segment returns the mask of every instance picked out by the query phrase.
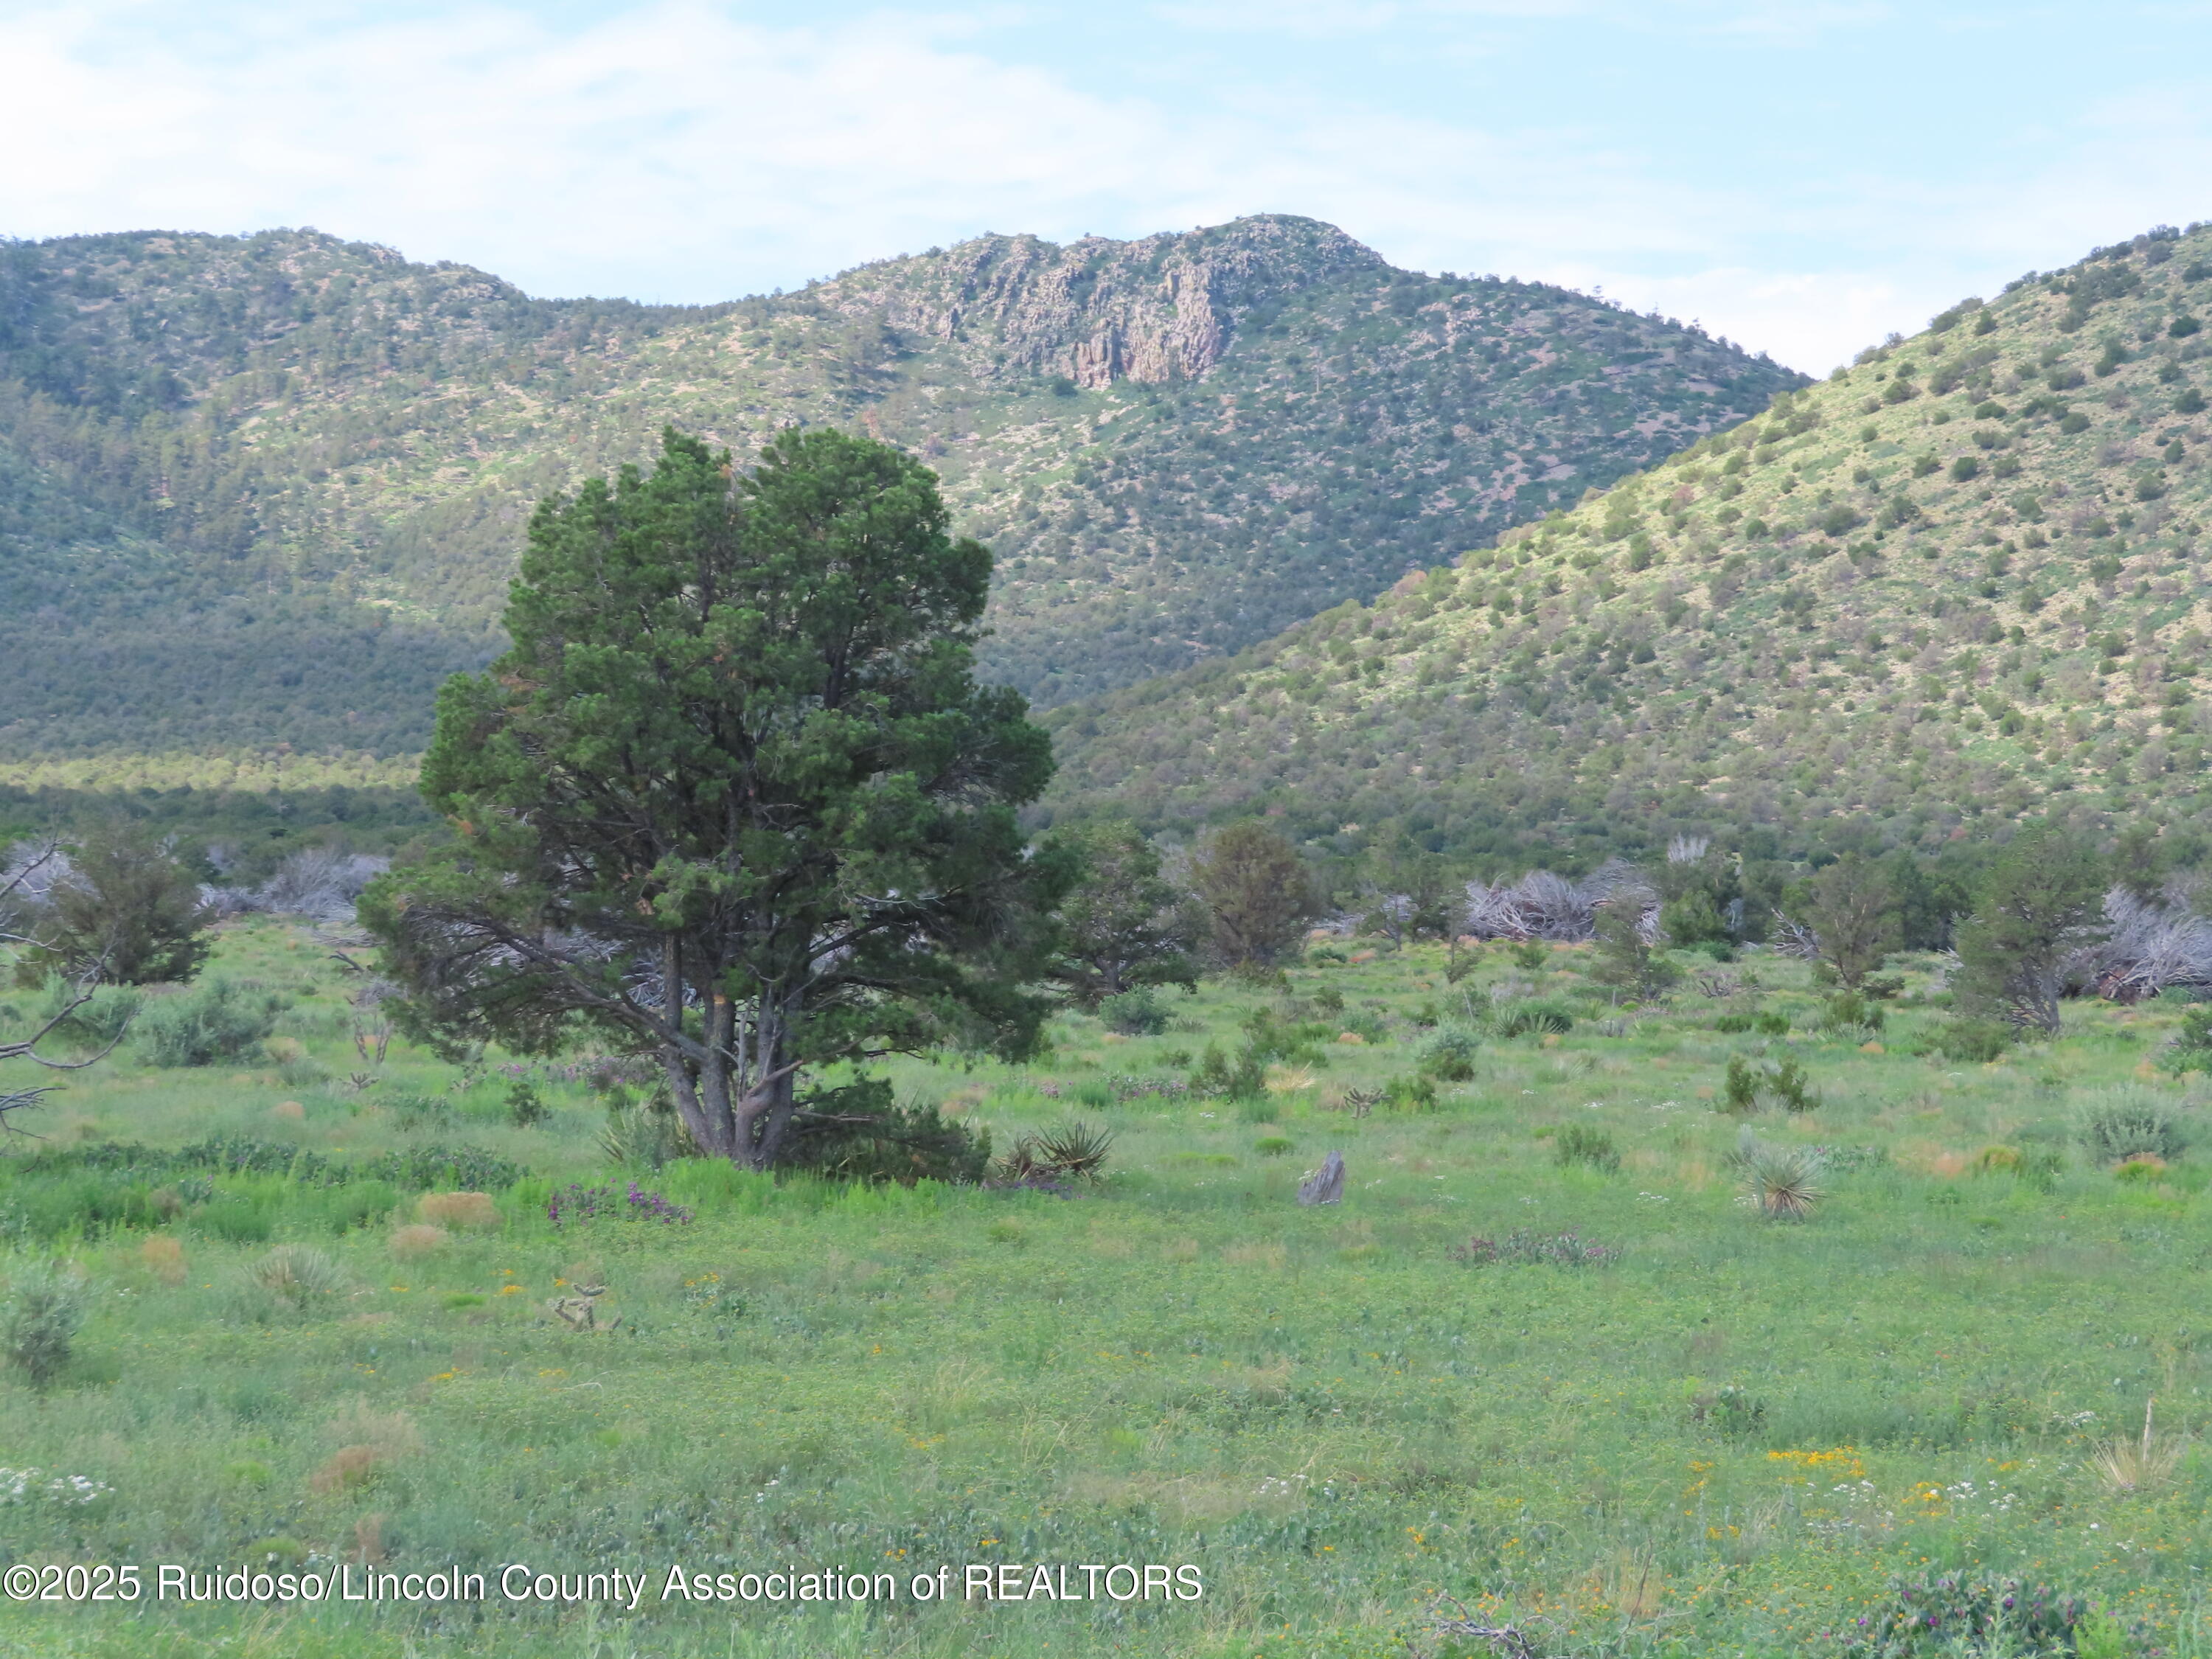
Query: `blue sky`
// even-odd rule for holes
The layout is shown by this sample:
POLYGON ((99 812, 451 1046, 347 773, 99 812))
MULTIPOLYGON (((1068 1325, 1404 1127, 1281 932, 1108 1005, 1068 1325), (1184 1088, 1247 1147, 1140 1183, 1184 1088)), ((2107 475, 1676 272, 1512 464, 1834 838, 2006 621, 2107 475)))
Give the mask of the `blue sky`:
POLYGON ((2212 3, 1764 3, 1737 0, 1203 0, 1110 4, 611 3, 360 5, 0 2, 0 233, 23 237, 149 227, 234 231, 295 223, 490 269, 535 292, 695 301, 733 297, 988 230, 1129 236, 1272 210, 1330 219, 1405 266, 1557 280, 1688 319, 1815 374, 1957 299, 2157 223, 2212 218, 2212 3))

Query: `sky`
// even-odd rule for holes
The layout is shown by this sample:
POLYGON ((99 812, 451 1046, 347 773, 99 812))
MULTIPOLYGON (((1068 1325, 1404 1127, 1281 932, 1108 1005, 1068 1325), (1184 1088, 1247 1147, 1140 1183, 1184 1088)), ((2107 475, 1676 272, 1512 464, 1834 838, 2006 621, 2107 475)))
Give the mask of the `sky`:
POLYGON ((756 4, 739 0, 564 0, 525 4, 0 0, 0 234, 26 239, 147 228, 228 232, 299 225, 489 270, 537 294, 696 302, 739 297, 987 232, 1128 237, 1275 211, 1327 219, 1407 268, 1555 281, 1688 320, 1815 374, 1955 301, 2158 224, 2212 218, 2212 3, 1859 3, 1844 0, 1114 0, 1114 3, 756 4))

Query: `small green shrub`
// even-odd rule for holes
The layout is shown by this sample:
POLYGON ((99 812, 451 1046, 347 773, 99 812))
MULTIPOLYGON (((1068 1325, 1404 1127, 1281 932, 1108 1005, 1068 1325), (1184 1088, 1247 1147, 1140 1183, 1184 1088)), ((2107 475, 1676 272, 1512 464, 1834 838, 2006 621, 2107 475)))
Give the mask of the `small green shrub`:
POLYGON ((1393 1110, 1409 1112, 1424 1112, 1434 1109, 1438 1101, 1436 1080, 1431 1077, 1402 1075, 1391 1079, 1383 1091, 1382 1103, 1393 1110))
POLYGON ((212 977, 192 993, 158 999, 139 1016, 136 1028, 139 1047, 149 1064, 164 1068, 197 1067, 258 1057, 263 1042, 273 1032, 277 1017, 288 1006, 284 998, 245 981, 212 977))
POLYGON ((1260 1137, 1255 1143, 1255 1150, 1262 1157, 1270 1158, 1285 1156, 1295 1149, 1295 1143, 1291 1138, 1281 1136, 1260 1137))
POLYGON ((542 1122, 550 1115, 550 1109, 527 1079, 517 1079, 509 1086, 503 1103, 508 1120, 517 1127, 528 1127, 542 1122))
POLYGON ((1876 1002, 1856 992, 1844 992, 1828 999, 1824 1013, 1825 1024, 1832 1031, 1875 1033, 1882 1030, 1886 1021, 1886 1011, 1876 1002))
POLYGON ((1936 1050, 1948 1059, 1972 1063, 1986 1063, 1995 1060, 2011 1045, 2017 1033, 2002 1021, 1959 1017, 1946 1023, 1933 1039, 1936 1050))
POLYGON ((58 1379, 69 1363, 76 1339, 89 1308, 89 1289, 84 1276, 65 1263, 48 1261, 25 1267, 14 1275, 3 1315, 0 1315, 0 1357, 24 1373, 34 1387, 44 1388, 58 1379))
POLYGON ((2186 1136, 2179 1115, 2172 1104, 2145 1090, 2124 1088, 2106 1091, 2084 1103, 2077 1110, 2075 1123, 2076 1139, 2095 1163, 2110 1165, 2130 1158, 2150 1156, 2169 1163, 2179 1158, 2186 1146, 2186 1136))
POLYGON ((2199 1002, 2185 1010, 2179 1031, 2157 1058, 2160 1068, 2173 1073, 2212 1070, 2212 1004, 2199 1002))
POLYGON ((945 1120, 935 1104, 901 1106, 890 1102, 888 1085, 877 1081, 812 1101, 797 1119, 798 1145, 787 1158, 790 1166, 838 1180, 911 1186, 921 1179, 962 1185, 981 1182, 991 1165, 990 1133, 945 1120))
POLYGON ((1720 1430, 1723 1433, 1739 1436, 1754 1435, 1764 1427, 1768 1413, 1766 1403, 1740 1386, 1732 1384, 1724 1386, 1711 1397, 1699 1401, 1693 1414, 1720 1430))
POLYGON ((1419 1064, 1423 1072, 1443 1082, 1465 1082, 1473 1078, 1479 1040, 1472 1032, 1455 1029, 1442 1030, 1425 1047, 1419 1064))
POLYGON ((1530 939, 1517 943, 1511 947, 1510 954, 1515 964, 1525 970, 1539 970, 1548 964, 1550 955, 1547 946, 1540 940, 1530 939))
POLYGON ((1619 1247, 1594 1243, 1571 1232, 1547 1235, 1524 1229, 1511 1232, 1500 1241, 1476 1236, 1451 1252, 1457 1260, 1475 1267, 1495 1265, 1607 1266, 1619 1260, 1623 1251, 1619 1247))
POLYGON ((1580 1124, 1571 1123, 1559 1128, 1553 1140, 1553 1160, 1560 1167, 1583 1166, 1608 1174, 1618 1172, 1621 1158, 1613 1138, 1607 1131, 1580 1124))
POLYGON ((1150 988, 1141 988, 1104 999, 1099 1005, 1099 1016, 1109 1030, 1126 1036, 1157 1036, 1168 1030, 1170 1015, 1150 988))

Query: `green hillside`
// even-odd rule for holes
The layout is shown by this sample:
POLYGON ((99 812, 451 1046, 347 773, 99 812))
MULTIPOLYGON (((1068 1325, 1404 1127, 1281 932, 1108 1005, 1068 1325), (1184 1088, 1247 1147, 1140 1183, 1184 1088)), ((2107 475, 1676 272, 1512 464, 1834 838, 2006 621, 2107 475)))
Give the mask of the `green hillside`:
POLYGON ((90 781, 192 775, 228 761, 331 781, 399 773, 426 738, 432 689, 447 672, 485 659, 527 507, 544 493, 651 453, 664 422, 704 433, 744 456, 788 422, 851 425, 917 449, 941 471, 966 528, 1001 556, 989 669, 1046 703, 1108 689, 1249 645, 1344 599, 1371 597, 1410 566, 1430 565, 1758 409, 1799 378, 1693 331, 1541 284, 1416 276, 1316 221, 1267 216, 1127 243, 994 236, 864 267, 793 294, 696 308, 537 300, 484 273, 301 230, 240 238, 139 233, 0 245, 0 768, 90 781))
POLYGON ((2205 806, 2206 655, 2212 624, 2204 579, 2212 507, 2205 317, 2212 314, 2212 227, 2162 229, 1944 313, 1922 335, 1868 351, 1855 366, 1580 506, 1397 586, 1370 608, 1349 603, 1232 659, 1054 712, 1063 765, 1054 811, 1132 810, 1152 824, 1183 827, 1253 811, 1279 813, 1321 848, 1349 851, 1386 820, 1459 850, 1583 860, 1692 825, 1801 825, 1863 814, 1899 840, 1928 844, 1975 820, 2057 804, 2082 813, 2173 818, 2205 806))

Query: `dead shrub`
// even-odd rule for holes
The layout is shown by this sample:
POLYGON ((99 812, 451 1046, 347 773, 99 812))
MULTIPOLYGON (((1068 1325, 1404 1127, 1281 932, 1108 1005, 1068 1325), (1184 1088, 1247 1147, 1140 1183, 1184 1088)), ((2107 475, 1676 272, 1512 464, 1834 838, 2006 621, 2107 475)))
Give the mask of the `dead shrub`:
POLYGON ((298 1101, 289 1100, 278 1103, 270 1108, 270 1116, 280 1121, 295 1123, 304 1121, 307 1115, 305 1106, 298 1101))
POLYGON ((500 1226, 502 1218, 493 1197, 483 1192, 441 1192, 423 1194, 416 1206, 418 1222, 459 1231, 484 1230, 500 1226))
POLYGON ((342 1448, 314 1471, 309 1481, 311 1490, 321 1495, 348 1491, 364 1486, 374 1479, 386 1459, 379 1448, 363 1443, 342 1448))
POLYGON ((443 1228, 433 1224, 416 1224, 400 1227, 391 1237, 389 1247, 392 1255, 401 1261, 416 1261, 435 1254, 450 1242, 451 1235, 443 1228))
POLYGON ((155 1234, 148 1237, 142 1244, 139 1252, 143 1264, 165 1285, 174 1287, 182 1284, 186 1277, 186 1260, 181 1243, 172 1235, 155 1234))

